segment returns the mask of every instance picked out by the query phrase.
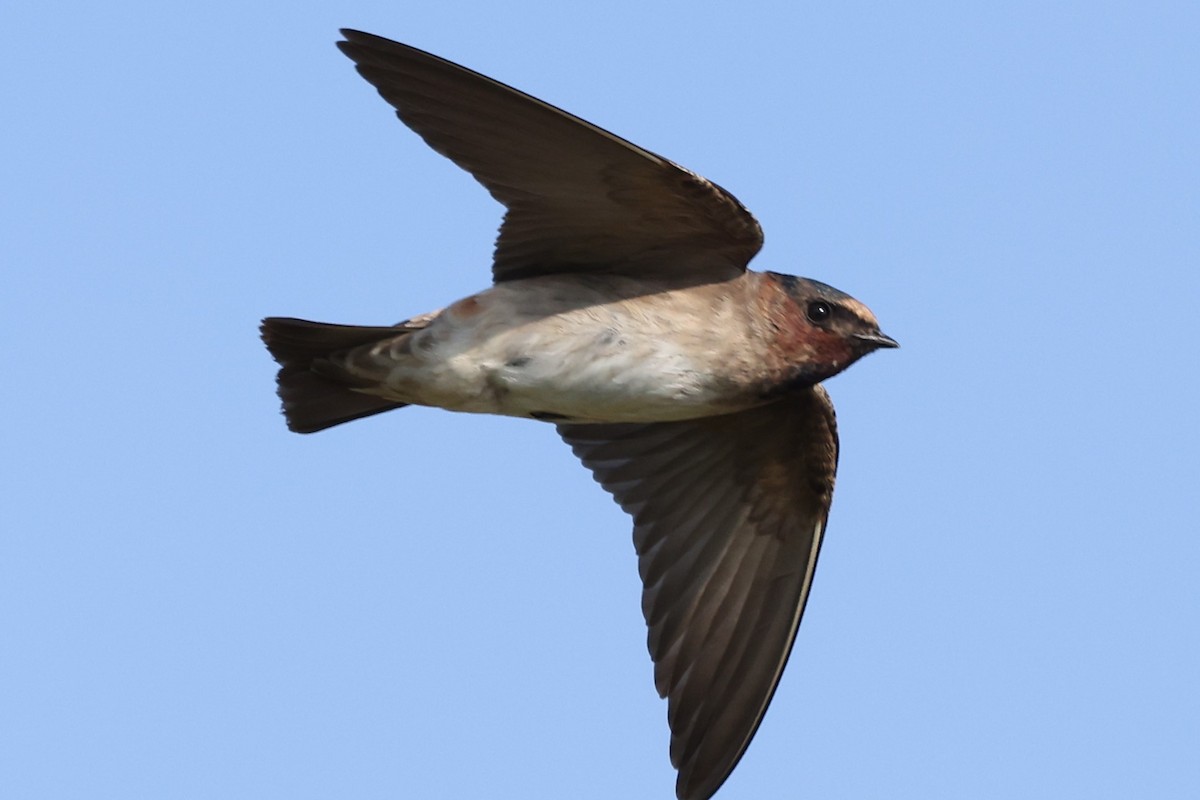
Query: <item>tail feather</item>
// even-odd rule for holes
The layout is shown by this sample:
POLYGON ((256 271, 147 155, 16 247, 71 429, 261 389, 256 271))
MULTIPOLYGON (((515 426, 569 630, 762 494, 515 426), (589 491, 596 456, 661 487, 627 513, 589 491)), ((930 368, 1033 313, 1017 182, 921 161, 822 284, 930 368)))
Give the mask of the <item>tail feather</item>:
POLYGON ((291 318, 272 318, 263 319, 260 330, 263 341, 280 366, 277 378, 278 393, 289 430, 301 433, 311 433, 357 419, 401 407, 405 404, 352 390, 348 385, 313 371, 314 363, 325 359, 338 352, 390 338, 418 326, 375 327, 326 324, 291 318))

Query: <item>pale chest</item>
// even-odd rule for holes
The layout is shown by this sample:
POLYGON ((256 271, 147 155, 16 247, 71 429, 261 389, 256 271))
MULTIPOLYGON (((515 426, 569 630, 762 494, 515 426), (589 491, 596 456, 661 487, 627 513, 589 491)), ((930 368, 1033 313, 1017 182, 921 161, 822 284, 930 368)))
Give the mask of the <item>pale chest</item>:
POLYGON ((549 293, 540 298, 497 288, 449 306, 427 330, 415 335, 413 351, 420 354, 425 366, 421 402, 459 410, 537 418, 591 421, 662 421, 725 413, 752 404, 741 384, 753 355, 744 331, 736 323, 733 304, 698 303, 686 296, 644 296, 586 304, 557 302, 549 293))

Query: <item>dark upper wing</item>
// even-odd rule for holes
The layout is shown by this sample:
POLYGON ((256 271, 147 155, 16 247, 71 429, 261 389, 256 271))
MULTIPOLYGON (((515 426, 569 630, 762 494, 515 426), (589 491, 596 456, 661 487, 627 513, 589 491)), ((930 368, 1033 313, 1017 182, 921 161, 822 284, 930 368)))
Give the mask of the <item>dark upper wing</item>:
POLYGON ((355 61, 358 70, 396 110, 398 117, 434 149, 474 175, 507 210, 496 247, 493 274, 496 282, 544 274, 600 270, 688 280, 719 280, 739 274, 763 244, 759 224, 732 195, 701 177, 559 109, 484 76, 417 49, 362 32, 343 29, 342 52, 355 61))
POLYGON ((838 448, 833 408, 824 389, 816 387, 772 404, 732 415, 680 422, 645 424, 562 424, 557 429, 599 481, 634 518, 634 536, 644 588, 643 606, 658 692, 669 699, 672 762, 678 770, 677 794, 684 800, 705 800, 726 780, 755 733, 786 663, 809 591, 832 495, 838 448))

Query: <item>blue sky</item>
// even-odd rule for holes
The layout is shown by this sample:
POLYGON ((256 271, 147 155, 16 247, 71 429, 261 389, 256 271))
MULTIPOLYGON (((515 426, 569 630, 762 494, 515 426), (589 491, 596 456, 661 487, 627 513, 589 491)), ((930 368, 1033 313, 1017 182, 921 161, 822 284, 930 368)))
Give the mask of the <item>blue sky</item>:
POLYGON ((753 266, 815 277, 863 299, 904 347, 872 356, 827 384, 839 411, 843 460, 826 545, 794 655, 758 738, 718 798, 1192 798, 1200 791, 1200 448, 1197 305, 1200 291, 1200 13, 1192 3, 534 3, 7 3, 0 15, 7 37, 0 54, 0 339, 6 357, 0 459, 0 781, 7 798, 672 798, 664 705, 653 692, 628 521, 546 425, 412 408, 305 438, 284 430, 256 323, 267 314, 382 325, 483 288, 500 208, 469 178, 408 133, 333 45, 338 26, 354 26, 431 50, 546 99, 704 174, 734 192, 762 221, 768 242, 753 266))

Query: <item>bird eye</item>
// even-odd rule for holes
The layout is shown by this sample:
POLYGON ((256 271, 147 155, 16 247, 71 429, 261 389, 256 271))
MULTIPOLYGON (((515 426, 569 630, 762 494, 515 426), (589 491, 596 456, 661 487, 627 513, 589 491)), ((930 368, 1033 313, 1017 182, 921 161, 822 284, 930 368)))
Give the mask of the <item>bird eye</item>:
POLYGON ((825 321, 831 316, 832 312, 830 304, 824 301, 817 301, 809 302, 806 311, 807 317, 811 322, 818 323, 825 321))

